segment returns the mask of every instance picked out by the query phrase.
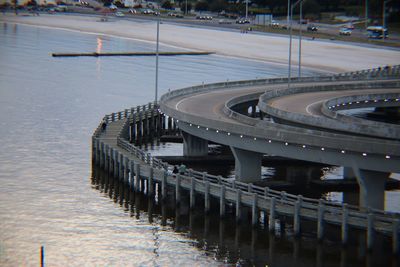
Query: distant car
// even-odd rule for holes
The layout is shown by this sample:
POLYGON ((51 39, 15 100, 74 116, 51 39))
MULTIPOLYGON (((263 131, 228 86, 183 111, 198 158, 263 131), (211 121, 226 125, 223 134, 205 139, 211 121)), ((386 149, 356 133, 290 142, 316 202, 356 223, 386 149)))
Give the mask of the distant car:
POLYGON ((352 29, 346 28, 342 28, 339 30, 339 34, 341 35, 345 35, 350 36, 352 32, 352 29))
POLYGON ((120 17, 124 17, 125 15, 121 12, 119 11, 115 13, 115 16, 120 17))
POLYGON ((214 18, 210 15, 199 15, 195 17, 197 18, 195 19, 204 20, 211 20, 214 18))
POLYGON ((310 25, 307 27, 307 31, 311 31, 314 32, 318 31, 318 27, 314 25, 310 24, 312 25, 310 25))
POLYGON ((152 10, 150 9, 146 9, 142 11, 142 14, 150 15, 156 13, 152 10))
POLYGON ((221 19, 217 22, 220 24, 232 24, 232 22, 228 20, 224 19, 221 19))
POLYGON ((132 14, 137 14, 137 10, 135 9, 129 9, 129 11, 128 12, 132 14))
POLYGON ((274 20, 272 20, 270 24, 271 27, 279 27, 280 24, 278 24, 280 23, 274 20))
POLYGON ((179 18, 183 18, 184 16, 182 14, 171 12, 170 12, 166 15, 173 17, 179 18))
POLYGON ((250 22, 251 21, 245 18, 240 18, 236 20, 236 23, 239 24, 249 24, 250 22))

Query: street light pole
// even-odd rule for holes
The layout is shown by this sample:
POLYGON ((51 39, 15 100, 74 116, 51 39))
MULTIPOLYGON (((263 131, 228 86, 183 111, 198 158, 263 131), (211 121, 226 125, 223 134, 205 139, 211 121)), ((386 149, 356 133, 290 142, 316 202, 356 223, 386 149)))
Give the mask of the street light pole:
POLYGON ((386 37, 385 35, 386 23, 386 3, 390 2, 392 0, 384 0, 383 3, 383 9, 382 13, 383 13, 382 18, 382 22, 383 30, 382 28, 383 39, 387 38, 386 37))
POLYGON ((160 17, 158 17, 157 22, 157 30, 156 47, 156 68, 155 85, 155 104, 157 104, 158 98, 158 74, 159 56, 159 33, 160 17))
POLYGON ((187 15, 187 0, 186 0, 185 5, 185 15, 187 15))
POLYGON ((367 29, 368 25, 368 0, 365 0, 365 29, 367 29))
POLYGON ((245 18, 247 21, 248 17, 248 0, 246 0, 246 5, 245 18))
POLYGON ((291 78, 291 60, 292 42, 292 24, 293 10, 297 5, 303 1, 304 0, 297 0, 290 8, 290 17, 289 26, 290 34, 289 32, 290 37, 289 42, 289 51, 288 62, 289 60, 288 69, 288 88, 290 88, 291 78))
POLYGON ((301 75, 301 61, 302 43, 302 6, 303 2, 300 2, 300 19, 299 36, 299 42, 298 61, 298 76, 300 79, 301 75))

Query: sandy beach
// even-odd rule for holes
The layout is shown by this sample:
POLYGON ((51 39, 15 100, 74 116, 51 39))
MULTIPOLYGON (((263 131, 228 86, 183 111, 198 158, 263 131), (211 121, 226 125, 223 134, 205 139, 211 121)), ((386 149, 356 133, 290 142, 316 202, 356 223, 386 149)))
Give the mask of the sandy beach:
MULTIPOLYGON (((164 22, 160 26, 160 42, 164 44, 191 50, 212 51, 220 55, 230 56, 276 63, 286 65, 288 61, 288 48, 289 38, 285 36, 271 35, 264 35, 252 33, 243 34, 239 32, 205 28, 198 28, 164 22)), ((342 43, 330 41, 305 38, 302 43, 302 66, 332 72, 353 71, 387 65, 400 64, 400 50, 388 49, 368 46, 363 46, 352 43, 342 43)), ((79 15, 65 15, 59 14, 51 15, 45 14, 38 16, 28 16, 7 14, 0 16, 0 21, 4 22, 25 24, 66 29, 70 30, 100 34, 104 34, 146 41, 155 42, 156 38, 156 22, 143 20, 137 21, 113 18, 106 22, 101 22, 100 17, 79 15)), ((293 38, 292 57, 292 64, 298 65, 298 40, 293 38)), ((72 53, 81 51, 68 51, 72 53)))

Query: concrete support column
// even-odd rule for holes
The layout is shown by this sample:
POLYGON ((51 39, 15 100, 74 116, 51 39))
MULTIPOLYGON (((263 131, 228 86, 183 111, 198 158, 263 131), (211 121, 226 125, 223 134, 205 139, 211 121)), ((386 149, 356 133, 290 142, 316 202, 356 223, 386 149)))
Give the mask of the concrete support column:
POLYGON ((356 176, 359 185, 360 197, 359 201, 360 207, 365 208, 369 207, 372 208, 384 210, 384 201, 385 183, 387 178, 389 177, 390 173, 378 172, 376 171, 364 170, 356 168, 353 168, 354 173, 356 176))
POLYGON ((240 149, 234 147, 230 147, 232 151, 235 158, 235 178, 240 181, 249 183, 261 180, 261 172, 262 160, 263 154, 240 149))
POLYGON ((204 139, 194 136, 182 131, 183 141, 183 155, 186 156, 207 156, 208 152, 208 141, 204 139))

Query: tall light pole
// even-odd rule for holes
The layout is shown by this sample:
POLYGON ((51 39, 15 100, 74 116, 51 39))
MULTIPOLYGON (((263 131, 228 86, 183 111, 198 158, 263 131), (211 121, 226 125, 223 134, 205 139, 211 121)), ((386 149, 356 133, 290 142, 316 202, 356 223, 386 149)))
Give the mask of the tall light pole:
POLYGON ((290 20, 289 22, 290 16, 290 4, 291 0, 288 0, 287 13, 287 24, 289 27, 290 20))
POLYGON ((386 37, 385 35, 386 23, 386 3, 390 2, 392 0, 384 0, 383 3, 382 19, 382 23, 383 29, 382 28, 383 39, 387 38, 386 37))
POLYGON ((185 2, 185 15, 187 15, 187 0, 185 2))
POLYGON ((156 47, 156 66, 155 83, 155 104, 159 103, 158 102, 158 74, 159 56, 159 33, 160 17, 158 17, 157 22, 157 30, 156 47))
POLYGON ((365 29, 367 29, 368 25, 368 0, 365 0, 365 29))
POLYGON ((288 88, 290 88, 291 76, 291 59, 292 41, 292 24, 293 10, 297 5, 303 1, 304 0, 297 0, 290 8, 290 20, 289 25, 290 33, 289 48, 288 71, 288 88))
POLYGON ((298 76, 300 79, 301 75, 301 52, 302 46, 301 48, 302 42, 302 6, 303 2, 300 2, 300 18, 299 35, 299 39, 298 58, 298 76))
POLYGON ((245 18, 247 21, 248 17, 248 0, 245 0, 246 2, 245 18))

